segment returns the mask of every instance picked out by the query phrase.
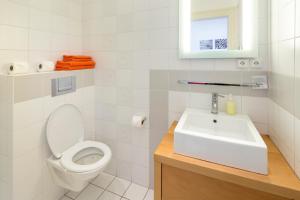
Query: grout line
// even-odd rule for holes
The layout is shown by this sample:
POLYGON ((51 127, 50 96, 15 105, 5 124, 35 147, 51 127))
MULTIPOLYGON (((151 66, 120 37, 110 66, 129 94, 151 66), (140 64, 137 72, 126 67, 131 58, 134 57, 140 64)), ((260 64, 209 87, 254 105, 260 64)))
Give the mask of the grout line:
POLYGON ((110 183, 104 188, 95 184, 91 182, 88 184, 90 184, 97 187, 102 189, 105 190, 110 186, 115 179, 116 178, 114 175, 114 177, 110 183))
POLYGON ((145 200, 148 193, 150 189, 148 187, 147 190, 143 198, 143 200, 145 200))
MULTIPOLYGON (((89 183, 85 188, 81 190, 75 198, 74 200, 76 200, 80 195, 89 185, 89 183)), ((72 199, 74 198, 67 196, 67 194, 71 191, 69 191, 65 194, 63 195, 67 197, 69 198, 72 199)))
MULTIPOLYGON (((70 198, 68 199, 76 200, 85 189, 90 185, 91 185, 103 190, 101 194, 95 199, 98 200, 99 200, 104 193, 107 192, 111 193, 119 197, 121 198, 119 199, 131 200, 127 198, 126 199, 125 195, 127 191, 128 191, 130 187, 133 183, 131 180, 130 183, 122 195, 120 195, 111 191, 107 190, 109 186, 113 183, 116 178, 119 178, 115 176, 114 177, 110 183, 105 187, 107 188, 103 188, 91 182, 81 191, 78 194, 75 198, 75 199, 66 195, 71 191, 68 191, 68 193, 64 194, 62 198, 65 197, 70 198)), ((150 190, 149 186, 148 188, 145 187, 147 190, 143 198, 141 199, 145 200, 145 199, 147 195, 150 190)))
POLYGON ((123 197, 126 199, 128 199, 124 196, 129 189, 132 184, 131 180, 129 185, 125 191, 122 196, 123 197))
POLYGON ((95 200, 97 200, 103 195, 106 190, 103 190, 101 193, 95 200))

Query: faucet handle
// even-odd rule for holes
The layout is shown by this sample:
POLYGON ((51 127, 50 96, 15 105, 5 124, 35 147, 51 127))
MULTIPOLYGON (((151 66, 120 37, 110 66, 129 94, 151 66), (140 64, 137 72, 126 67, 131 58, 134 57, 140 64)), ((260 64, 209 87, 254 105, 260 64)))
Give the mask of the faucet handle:
POLYGON ((213 93, 212 96, 216 98, 219 97, 225 98, 225 96, 223 95, 221 95, 217 93, 213 93))

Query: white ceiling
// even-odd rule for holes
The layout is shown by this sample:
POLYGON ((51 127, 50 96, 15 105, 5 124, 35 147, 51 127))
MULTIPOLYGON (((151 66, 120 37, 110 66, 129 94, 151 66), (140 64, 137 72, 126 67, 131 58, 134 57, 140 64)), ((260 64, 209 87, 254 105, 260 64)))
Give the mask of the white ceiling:
POLYGON ((236 7, 239 3, 242 0, 192 0, 192 12, 199 12, 203 11, 216 10, 223 9, 231 7, 236 7))

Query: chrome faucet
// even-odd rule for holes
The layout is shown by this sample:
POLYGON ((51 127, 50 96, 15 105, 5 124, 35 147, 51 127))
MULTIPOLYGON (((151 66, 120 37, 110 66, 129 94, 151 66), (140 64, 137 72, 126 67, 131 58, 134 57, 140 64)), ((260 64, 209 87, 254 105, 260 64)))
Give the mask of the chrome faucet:
POLYGON ((219 93, 212 93, 212 102, 211 113, 213 114, 217 114, 219 113, 218 106, 218 98, 221 97, 225 97, 222 95, 217 94, 219 93))

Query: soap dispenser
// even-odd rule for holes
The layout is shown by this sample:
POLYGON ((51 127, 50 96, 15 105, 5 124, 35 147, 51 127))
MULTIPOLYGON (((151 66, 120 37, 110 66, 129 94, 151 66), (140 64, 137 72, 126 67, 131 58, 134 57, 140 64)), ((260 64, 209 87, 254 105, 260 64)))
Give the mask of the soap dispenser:
POLYGON ((233 95, 231 94, 229 94, 227 103, 226 104, 226 111, 228 115, 235 115, 236 113, 236 104, 234 100, 233 99, 233 95))

